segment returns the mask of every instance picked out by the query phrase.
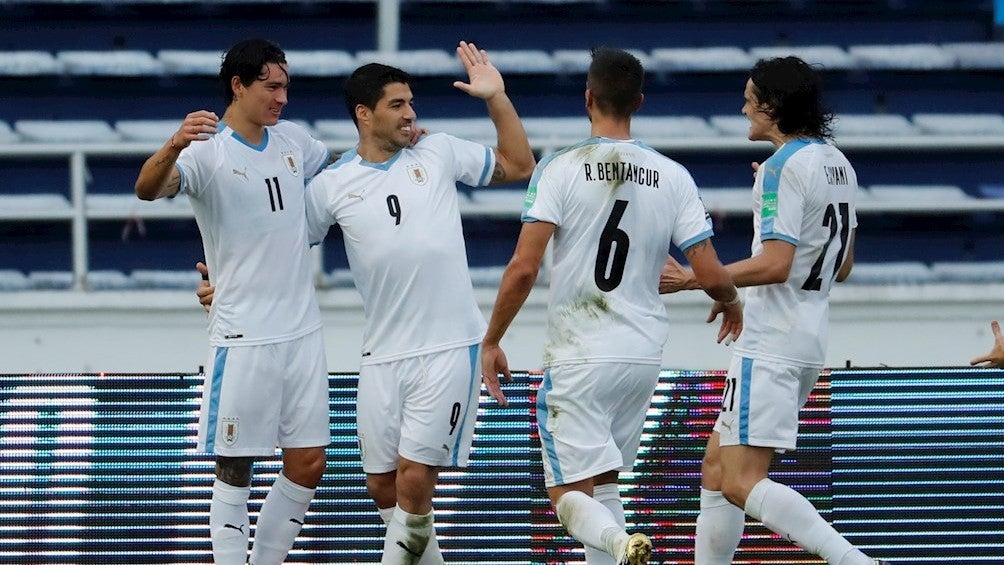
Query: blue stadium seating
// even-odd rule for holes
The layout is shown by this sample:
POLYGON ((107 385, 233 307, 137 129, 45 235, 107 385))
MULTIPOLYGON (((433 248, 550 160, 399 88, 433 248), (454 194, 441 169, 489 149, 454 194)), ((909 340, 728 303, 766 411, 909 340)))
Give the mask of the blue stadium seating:
MULTIPOLYGON (((6 30, 0 44, 0 81, 7 87, 0 117, 0 149, 30 142, 151 144, 148 149, 87 155, 83 173, 86 180, 90 269, 122 272, 188 268, 202 256, 198 231, 183 201, 144 206, 130 200, 135 174, 147 154, 194 108, 223 109, 215 78, 221 50, 240 38, 261 34, 279 42, 287 51, 295 75, 286 116, 303 122, 337 148, 352 146, 353 129, 340 102, 340 82, 357 63, 383 59, 413 72, 419 116, 429 127, 488 142, 482 102, 461 96, 451 84, 461 71, 451 52, 459 39, 469 39, 490 50, 506 77, 508 89, 541 152, 585 134, 588 126, 581 112, 584 69, 591 46, 610 45, 637 51, 649 70, 645 101, 635 131, 687 166, 715 206, 722 257, 735 260, 748 252, 749 222, 740 199, 750 180, 749 162, 769 155, 769 148, 744 141, 747 121, 739 115, 746 72, 756 58, 794 53, 823 66, 829 102, 838 113, 834 134, 854 163, 863 186, 954 187, 966 205, 947 216, 913 204, 912 187, 862 213, 858 257, 867 261, 975 261, 996 259, 1004 215, 996 187, 1004 184, 1002 80, 1004 44, 992 41, 992 8, 984 1, 884 0, 765 0, 741 3, 709 0, 575 0, 401 1, 400 54, 389 57, 376 51, 376 15, 373 1, 337 0, 269 5, 267 18, 258 2, 131 2, 3 3, 0 7, 6 30)), ((10 181, 0 192, 0 268, 22 271, 73 271, 72 235, 66 220, 76 212, 67 180, 75 173, 67 154, 37 155, 27 159, 0 151, 0 170, 10 181), (23 211, 33 202, 55 197, 62 203, 38 214, 23 211)), ((476 191, 464 204, 471 264, 491 270, 509 258, 518 228, 514 214, 502 215, 476 191)), ((324 246, 327 273, 347 265, 336 234, 324 246)), ((123 289, 121 279, 108 274, 100 284, 123 289)))

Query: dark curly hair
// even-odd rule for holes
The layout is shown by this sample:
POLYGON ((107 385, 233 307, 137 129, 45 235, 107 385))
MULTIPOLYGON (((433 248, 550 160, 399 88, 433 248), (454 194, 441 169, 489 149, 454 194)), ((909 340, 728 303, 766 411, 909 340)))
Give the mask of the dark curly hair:
POLYGON ((759 105, 759 109, 766 113, 775 122, 782 133, 789 135, 803 135, 809 137, 828 138, 832 136, 833 113, 822 103, 822 79, 815 69, 800 58, 793 56, 783 57, 759 60, 751 70, 750 76, 759 105))

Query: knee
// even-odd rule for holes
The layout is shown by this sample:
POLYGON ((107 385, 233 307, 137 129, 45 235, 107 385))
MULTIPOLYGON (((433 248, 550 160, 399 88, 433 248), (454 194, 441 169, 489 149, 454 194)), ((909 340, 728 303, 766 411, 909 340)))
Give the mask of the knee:
POLYGON ((216 477, 221 481, 232 486, 245 487, 251 484, 253 457, 231 457, 217 456, 215 466, 216 477))
POLYGON ((284 455, 283 473, 289 480, 299 485, 309 488, 316 488, 322 477, 326 467, 326 456, 323 448, 299 449, 293 457, 288 454, 284 455))
POLYGON ((378 508, 389 508, 397 505, 396 486, 396 472, 392 471, 387 473, 371 474, 366 474, 366 486, 369 494, 376 504, 378 508))
POLYGON ((721 491, 724 497, 732 504, 740 508, 745 508, 746 501, 750 491, 755 482, 752 483, 744 477, 740 476, 731 476, 727 475, 722 478, 721 491))

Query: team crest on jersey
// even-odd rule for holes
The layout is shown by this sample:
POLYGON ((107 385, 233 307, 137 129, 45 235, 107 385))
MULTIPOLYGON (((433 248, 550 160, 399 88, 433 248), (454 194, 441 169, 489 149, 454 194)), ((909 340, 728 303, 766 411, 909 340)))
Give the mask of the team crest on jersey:
POLYGON ((428 183, 428 174, 422 165, 418 163, 408 164, 406 168, 409 177, 415 185, 423 186, 428 183))
POLYGON ((239 418, 221 418, 222 432, 222 438, 225 444, 232 447, 236 442, 239 436, 239 418))
POLYGON ((282 159, 287 169, 294 177, 298 177, 300 172, 298 164, 295 157, 292 152, 288 151, 282 152, 282 159))

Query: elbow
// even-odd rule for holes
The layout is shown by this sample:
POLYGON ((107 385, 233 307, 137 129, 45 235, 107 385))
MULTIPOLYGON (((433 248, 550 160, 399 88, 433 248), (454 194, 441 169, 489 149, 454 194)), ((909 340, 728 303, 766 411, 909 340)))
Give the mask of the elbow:
POLYGON ((156 192, 141 184, 137 183, 134 188, 136 194, 138 198, 142 200, 149 201, 155 200, 157 196, 156 192))
POLYGON ((511 262, 508 266, 506 270, 505 276, 511 280, 517 288, 526 289, 532 288, 536 282, 539 271, 539 265, 517 262, 511 262))

